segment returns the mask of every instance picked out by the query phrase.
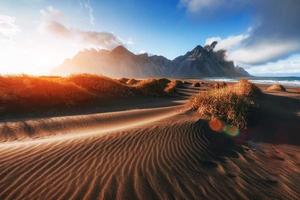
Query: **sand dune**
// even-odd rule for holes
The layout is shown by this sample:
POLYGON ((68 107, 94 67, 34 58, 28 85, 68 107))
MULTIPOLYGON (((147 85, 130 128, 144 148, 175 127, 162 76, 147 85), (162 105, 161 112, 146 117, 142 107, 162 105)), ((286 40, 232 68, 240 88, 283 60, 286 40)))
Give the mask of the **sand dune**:
POLYGON ((299 157, 300 153, 299 149, 288 146, 273 147, 269 145, 236 148, 228 139, 209 131, 204 121, 183 120, 181 116, 146 126, 101 136, 97 135, 87 137, 12 147, 0 146, 0 199, 175 199, 295 199, 299 198, 300 185, 299 157))
MULTIPOLYGON (((99 134, 105 132, 110 132, 136 126, 163 119, 188 110, 188 108, 185 104, 190 96, 197 93, 200 89, 187 87, 188 88, 177 89, 179 90, 179 94, 178 98, 172 98, 168 99, 162 98, 150 99, 152 98, 144 99, 139 99, 141 100, 126 103, 122 102, 118 102, 119 106, 107 105, 106 107, 113 109, 120 110, 120 111, 102 113, 74 115, 66 116, 48 117, 28 119, 19 119, 12 121, 4 121, 0 122, 0 142, 21 141, 42 138, 48 138, 54 135, 63 135, 63 138, 68 138, 72 137, 76 134, 82 136, 86 135, 91 132, 99 134), (129 108, 126 104, 139 104, 139 108, 126 110, 129 108)), ((53 139, 60 140, 62 137, 53 139)))
MULTIPOLYGON (((17 141, 8 141, 0 143, 0 199, 22 200, 33 199, 179 199, 300 199, 300 147, 285 144, 277 145, 250 142, 244 145, 236 145, 232 139, 223 134, 212 132, 205 121, 201 120, 193 113, 185 110, 183 106, 168 107, 84 116, 48 119, 46 124, 57 123, 57 130, 50 133, 34 132, 31 136, 26 133, 14 136, 17 141), (70 133, 58 133, 65 128, 71 130, 70 133), (87 131, 87 127, 92 127, 93 132, 87 131), (83 129, 77 133, 73 132, 81 127, 83 129)), ((37 122, 35 130, 39 129, 41 122, 37 122)), ((192 89, 182 89, 188 94, 192 89)))
POLYGON ((13 145, 18 141, 32 142, 32 139, 46 138, 49 140, 50 137, 56 135, 61 135, 61 137, 50 138, 53 140, 60 140, 70 138, 88 136, 92 133, 98 134, 108 132, 119 130, 149 123, 150 122, 156 121, 175 115, 188 109, 187 106, 179 105, 177 106, 173 106, 158 108, 153 108, 124 111, 96 114, 83 115, 59 117, 45 118, 11 122, 4 122, 0 123, 0 131, 1 133, 0 142, 10 142, 9 145, 13 144, 9 141, 14 141, 13 145))

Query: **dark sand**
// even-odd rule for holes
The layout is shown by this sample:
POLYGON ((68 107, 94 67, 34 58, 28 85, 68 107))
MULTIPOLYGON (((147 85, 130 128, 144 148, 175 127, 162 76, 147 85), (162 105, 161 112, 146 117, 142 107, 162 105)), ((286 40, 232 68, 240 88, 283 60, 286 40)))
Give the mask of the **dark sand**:
MULTIPOLYGON (((212 132, 204 120, 200 120, 196 114, 191 112, 180 102, 175 106, 173 100, 161 107, 112 113, 38 119, 13 122, 6 122, 1 123, 0 164, 0 199, 101 199, 284 199, 300 199, 300 146, 299 136, 300 124, 299 115, 300 94, 288 89, 287 93, 266 94, 260 101, 264 108, 261 112, 256 125, 236 138, 231 138, 219 133, 212 132), (3 130, 4 123, 6 127, 16 131, 12 134, 3 130)), ((188 85, 189 89, 181 89, 181 96, 187 98, 197 90, 188 85)), ((206 88, 200 87, 200 91, 206 88)))

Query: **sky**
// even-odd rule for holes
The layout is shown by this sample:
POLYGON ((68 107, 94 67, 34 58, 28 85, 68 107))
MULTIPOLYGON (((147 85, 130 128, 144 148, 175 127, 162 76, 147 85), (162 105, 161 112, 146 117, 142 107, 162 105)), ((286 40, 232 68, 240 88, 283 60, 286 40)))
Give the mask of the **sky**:
POLYGON ((90 48, 105 49, 111 49, 119 45, 123 45, 136 54, 143 53, 162 55, 170 59, 186 53, 198 45, 205 45, 218 40, 217 49, 227 49, 227 60, 233 60, 235 64, 245 68, 251 74, 259 76, 300 76, 300 0, 170 0, 142 0, 6 0, 0 0, 0 74, 17 74, 21 73, 38 74, 47 74, 55 67, 62 63, 64 59, 72 57, 81 50, 90 48))

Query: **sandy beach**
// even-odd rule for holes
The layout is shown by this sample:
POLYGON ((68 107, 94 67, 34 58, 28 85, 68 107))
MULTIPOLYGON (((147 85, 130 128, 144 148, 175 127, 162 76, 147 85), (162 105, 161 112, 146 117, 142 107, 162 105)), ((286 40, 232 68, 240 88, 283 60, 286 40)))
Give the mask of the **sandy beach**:
POLYGON ((287 88, 287 92, 269 92, 265 90, 266 86, 260 85, 264 92, 263 96, 259 100, 261 108, 256 124, 243 131, 237 137, 229 137, 211 130, 206 120, 202 119, 187 106, 188 99, 199 92, 207 89, 211 83, 207 83, 198 88, 186 83, 183 88, 178 89, 179 95, 173 99, 157 98, 147 102, 141 100, 130 107, 120 107, 112 112, 107 111, 100 113, 86 113, 79 115, 60 116, 18 120, 2 121, 0 125, 1 134, 0 139, 0 199, 22 200, 29 199, 190 199, 287 199, 295 200, 300 198, 300 138, 299 134, 300 126, 300 94, 298 88, 287 88))

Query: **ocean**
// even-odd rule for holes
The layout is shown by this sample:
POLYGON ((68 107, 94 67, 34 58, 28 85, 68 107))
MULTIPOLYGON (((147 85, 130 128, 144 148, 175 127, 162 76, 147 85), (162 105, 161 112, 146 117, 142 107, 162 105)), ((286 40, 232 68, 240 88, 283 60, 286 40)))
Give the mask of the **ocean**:
MULTIPOLYGON (((276 84, 274 83, 280 84, 285 86, 296 87, 300 87, 300 77, 248 77, 247 79, 254 83, 263 84, 276 84)), ((221 81, 232 82, 236 82, 240 79, 238 78, 208 78, 205 80, 221 81)))

